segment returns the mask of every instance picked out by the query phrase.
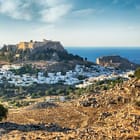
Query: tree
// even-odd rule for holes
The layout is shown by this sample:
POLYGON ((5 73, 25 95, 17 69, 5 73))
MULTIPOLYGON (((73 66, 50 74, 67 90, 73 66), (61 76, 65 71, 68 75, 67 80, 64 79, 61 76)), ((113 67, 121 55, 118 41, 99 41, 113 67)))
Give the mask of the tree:
POLYGON ((8 109, 4 107, 4 106, 0 104, 0 121, 2 121, 2 119, 7 117, 8 109))

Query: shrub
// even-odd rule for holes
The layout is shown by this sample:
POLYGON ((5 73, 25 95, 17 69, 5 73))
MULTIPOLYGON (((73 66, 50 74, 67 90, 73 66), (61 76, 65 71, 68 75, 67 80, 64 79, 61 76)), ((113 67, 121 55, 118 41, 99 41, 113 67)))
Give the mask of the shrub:
POLYGON ((136 69, 136 70, 134 74, 135 77, 139 79, 140 79, 140 68, 136 69))
POLYGON ((0 121, 2 121, 2 119, 7 117, 8 109, 4 107, 4 106, 0 104, 0 121))
POLYGON ((128 77, 132 78, 136 77, 132 74, 129 74, 128 77))

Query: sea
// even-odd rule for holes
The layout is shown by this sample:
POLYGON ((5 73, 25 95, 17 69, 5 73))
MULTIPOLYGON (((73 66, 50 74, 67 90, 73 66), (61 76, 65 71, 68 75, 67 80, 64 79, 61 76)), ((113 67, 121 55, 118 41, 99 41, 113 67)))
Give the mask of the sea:
POLYGON ((122 57, 126 58, 132 62, 139 64, 140 64, 140 47, 65 47, 66 50, 70 53, 75 54, 73 55, 78 55, 84 58, 87 58, 88 61, 96 62, 96 58, 103 56, 118 55, 122 57))

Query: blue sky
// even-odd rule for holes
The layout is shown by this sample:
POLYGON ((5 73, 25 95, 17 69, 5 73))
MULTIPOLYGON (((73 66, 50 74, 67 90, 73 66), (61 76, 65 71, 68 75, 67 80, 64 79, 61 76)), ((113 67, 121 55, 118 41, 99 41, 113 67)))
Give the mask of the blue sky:
POLYGON ((37 40, 41 40, 44 38, 54 40, 58 40, 62 42, 64 46, 140 46, 140 0, 0 0, 0 44, 9 43, 17 43, 20 41, 37 40))

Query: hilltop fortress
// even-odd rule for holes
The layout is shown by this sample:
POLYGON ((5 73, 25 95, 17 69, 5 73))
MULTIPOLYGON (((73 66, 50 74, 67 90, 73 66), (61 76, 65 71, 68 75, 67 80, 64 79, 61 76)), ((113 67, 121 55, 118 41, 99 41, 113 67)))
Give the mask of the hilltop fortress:
POLYGON ((0 60, 3 61, 16 62, 32 60, 38 61, 39 60, 55 61, 70 60, 82 60, 82 58, 78 56, 78 57, 68 53, 64 48, 60 42, 58 41, 54 41, 43 39, 43 41, 34 41, 32 40, 28 42, 21 42, 15 45, 5 45, 1 48, 0 53, 0 60))
POLYGON ((30 49, 30 50, 40 47, 45 46, 49 49, 51 49, 59 51, 64 51, 64 49, 60 42, 58 41, 54 41, 43 39, 43 41, 35 41, 31 40, 30 42, 19 42, 21 43, 17 44, 17 48, 21 50, 23 50, 30 49))

